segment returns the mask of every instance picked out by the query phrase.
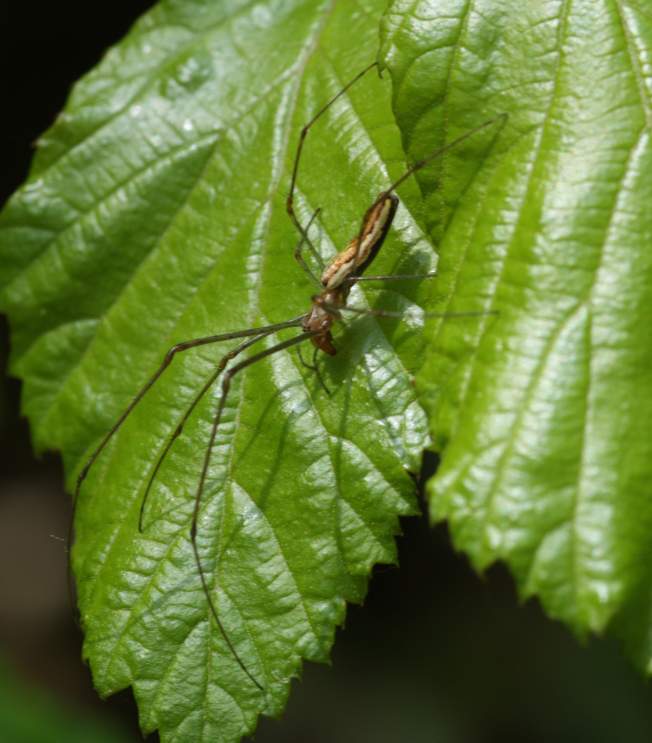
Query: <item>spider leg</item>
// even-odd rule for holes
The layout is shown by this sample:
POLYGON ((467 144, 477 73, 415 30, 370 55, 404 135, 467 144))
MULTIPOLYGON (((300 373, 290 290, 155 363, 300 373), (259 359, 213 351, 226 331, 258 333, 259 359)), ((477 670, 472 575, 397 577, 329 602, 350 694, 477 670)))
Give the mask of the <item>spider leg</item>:
POLYGON ((450 150, 453 149, 466 140, 474 136, 479 132, 496 123, 501 121, 501 130, 509 118, 507 113, 502 113, 490 119, 489 119, 458 137, 450 142, 440 147, 422 159, 412 164, 403 174, 400 178, 393 182, 389 188, 383 194, 388 194, 394 191, 410 176, 450 150))
POLYGON ((358 283, 362 281, 380 281, 403 280, 416 280, 435 277, 437 275, 435 271, 422 274, 395 274, 385 275, 363 276, 352 276, 345 279, 343 283, 350 284, 358 283))
MULTIPOLYGON (((324 309, 332 311, 348 311, 360 315, 369 315, 378 317, 397 318, 405 317, 405 312, 378 310, 365 308, 361 308, 345 305, 340 307, 336 307, 327 303, 322 303, 324 309)), ((479 310, 477 311, 429 312, 423 312, 423 317, 456 318, 460 318, 481 317, 489 315, 498 315, 500 311, 494 310, 479 310)))
MULTIPOLYGON (((302 254, 304 246, 308 245, 310 251, 319 264, 322 271, 325 265, 321 256, 315 248, 311 241, 307 240, 303 233, 294 251, 294 256, 301 267, 311 279, 315 283, 322 289, 322 285, 320 279, 314 274, 306 262, 302 254)), ((306 236, 313 222, 319 215, 321 208, 318 207, 313 213, 305 229, 306 236)))
POLYGON ((250 338, 227 353, 219 360, 215 369, 191 402, 171 436, 167 441, 163 450, 160 454, 151 473, 141 501, 138 523, 138 529, 142 533, 145 508, 151 489, 162 464, 177 438, 182 434, 185 425, 199 402, 214 383, 229 361, 235 358, 242 352, 275 331, 267 330, 260 335, 250 338))
POLYGON ((318 357, 319 349, 315 347, 313 353, 312 363, 309 363, 304 360, 302 355, 300 346, 298 346, 297 350, 299 358, 303 366, 309 369, 315 373, 320 384, 328 396, 332 396, 330 390, 325 383, 318 364, 318 357))
MULTIPOLYGON (((359 80, 372 69, 379 65, 376 61, 361 71, 321 108, 301 130, 294 161, 289 192, 286 201, 286 209, 291 220, 300 234, 303 242, 307 244, 312 254, 316 256, 318 254, 308 235, 308 229, 310 222, 305 228, 300 222, 294 210, 294 200, 298 171, 303 149, 304 140, 311 128, 326 111, 359 80)), ((313 275, 303 260, 298 259, 301 266, 308 274, 313 275)))
POLYGON ((72 550, 74 523, 82 485, 95 462, 109 442, 118 431, 133 410, 163 374, 177 354, 197 347, 223 341, 246 337, 256 336, 284 328, 300 326, 304 315, 288 321, 261 327, 201 337, 182 342, 174 345, 168 350, 158 368, 137 393, 88 458, 78 474, 73 495, 73 503, 68 527, 67 542, 67 578, 69 599, 71 607, 75 608, 72 568, 72 550))
POLYGON ((203 589, 211 614, 227 645, 242 670, 252 682, 260 691, 264 692, 264 688, 246 667, 236 650, 219 616, 209 588, 207 576, 200 557, 197 542, 197 526, 202 497, 210 463, 213 448, 233 377, 248 367, 268 356, 303 342, 315 334, 310 332, 303 332, 298 336, 278 343, 265 350, 259 352, 227 369, 222 378, 222 391, 214 418, 199 480, 196 493, 190 529, 190 538, 197 568, 199 573, 203 589))

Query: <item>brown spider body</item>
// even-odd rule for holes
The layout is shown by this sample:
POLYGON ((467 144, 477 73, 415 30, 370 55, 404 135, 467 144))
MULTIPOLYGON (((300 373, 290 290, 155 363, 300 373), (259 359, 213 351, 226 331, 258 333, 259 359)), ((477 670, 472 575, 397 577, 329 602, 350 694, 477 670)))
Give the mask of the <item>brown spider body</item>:
POLYGON ((345 306, 352 285, 357 277, 361 276, 374 259, 381 247, 393 220, 399 201, 398 197, 392 193, 382 192, 366 212, 359 235, 352 239, 344 250, 339 253, 325 268, 320 279, 324 288, 322 292, 312 298, 313 306, 301 325, 305 331, 315 333, 311 338, 313 345, 325 353, 335 355, 336 351, 330 329, 334 322, 340 318, 339 309, 345 306))

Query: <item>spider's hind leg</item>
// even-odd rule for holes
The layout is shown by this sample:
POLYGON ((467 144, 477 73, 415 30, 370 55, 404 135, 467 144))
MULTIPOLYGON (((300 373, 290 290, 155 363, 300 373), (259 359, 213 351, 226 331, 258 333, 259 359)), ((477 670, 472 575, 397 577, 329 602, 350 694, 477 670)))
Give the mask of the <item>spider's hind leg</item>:
POLYGON ((325 383, 319 367, 317 361, 319 349, 315 347, 313 352, 312 363, 309 363, 305 361, 301 352, 301 347, 297 346, 297 352, 300 360, 303 366, 309 369, 315 373, 319 383, 329 397, 331 396, 330 390, 325 383))

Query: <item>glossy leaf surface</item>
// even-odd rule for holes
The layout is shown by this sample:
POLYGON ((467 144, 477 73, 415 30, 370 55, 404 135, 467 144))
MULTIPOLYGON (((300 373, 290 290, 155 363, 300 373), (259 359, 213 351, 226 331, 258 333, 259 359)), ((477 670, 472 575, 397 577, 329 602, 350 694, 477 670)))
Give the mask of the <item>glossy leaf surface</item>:
MULTIPOLYGON (((24 379, 23 406, 37 447, 62 450, 70 489, 84 462, 175 341, 290 319, 307 310, 314 288, 291 257, 298 237, 284 210, 299 128, 354 75, 376 58, 381 0, 349 5, 309 1, 165 2, 141 19, 121 44, 76 86, 63 114, 41 140, 29 180, 7 206, 0 220, 2 303, 12 323, 13 372, 24 379)), ((398 516, 415 510, 409 469, 416 470, 427 435, 425 416, 416 402, 412 377, 421 344, 420 284, 401 282, 352 292, 351 302, 407 310, 405 321, 355 317, 337 332, 338 357, 320 362, 330 397, 293 351, 257 363, 235 378, 214 452, 199 517, 198 544, 219 616, 245 665, 266 689, 262 694, 242 672, 210 616, 192 554, 189 530, 198 478, 220 386, 204 398, 162 466, 146 509, 144 533, 136 527, 143 491, 158 456, 191 400, 227 348, 208 346, 181 354, 120 429, 89 474, 78 503, 73 560, 85 637, 84 652, 101 695, 133 685, 144 730, 160 729, 163 741, 234 741, 253 729, 258 713, 278 714, 304 659, 327 660, 336 625, 343 623, 346 601, 361 602, 373 563, 394 561, 398 516)), ((309 135, 298 183, 297 210, 304 221, 320 205, 324 215, 312 234, 326 257, 355 235, 366 207, 405 167, 398 133, 391 114, 389 81, 371 73, 333 107, 309 135)), ((374 273, 430 271, 435 256, 408 209, 402 207, 374 273)), ((286 330, 267 344, 291 336, 286 330)))
POLYGON ((433 519, 449 519, 456 545, 467 552, 480 570, 499 558, 510 564, 523 596, 538 595, 548 612, 582 633, 609 629, 624 642, 638 665, 649 670, 652 663, 650 592, 652 585, 652 342, 652 212, 651 208, 652 17, 642 3, 613 0, 522 3, 511 1, 408 2, 397 0, 386 15, 384 44, 395 87, 394 106, 408 153, 415 158, 483 118, 507 111, 509 120, 488 144, 483 168, 455 152, 419 178, 428 202, 432 233, 444 236, 437 290, 446 299, 443 308, 496 310, 464 336, 443 321, 429 326, 427 363, 418 378, 443 463, 429 486, 433 519))

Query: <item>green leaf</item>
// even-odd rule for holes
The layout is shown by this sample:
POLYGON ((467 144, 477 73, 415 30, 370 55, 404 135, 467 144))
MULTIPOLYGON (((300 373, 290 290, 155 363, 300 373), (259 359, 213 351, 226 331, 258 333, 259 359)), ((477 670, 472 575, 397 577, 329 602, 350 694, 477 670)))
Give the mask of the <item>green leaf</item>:
MULTIPOLYGON (((63 114, 40 141, 31 175, 0 216, 2 305, 12 321, 12 371, 24 380, 23 410, 31 419, 35 446, 62 450, 70 489, 89 456, 174 342, 288 319, 308 310, 313 287, 291 257, 298 237, 284 210, 300 127, 353 76, 376 58, 378 20, 386 0, 366 0, 353 6, 313 0, 274 2, 162 2, 75 87, 63 114)), ((84 655, 103 696, 131 685, 139 702, 142 730, 160 729, 163 741, 233 741, 254 728, 258 713, 279 714, 303 658, 325 661, 348 601, 361 602, 373 563, 394 561, 398 517, 416 509, 411 478, 428 437, 425 416, 416 402, 412 379, 422 344, 419 299, 428 295, 425 285, 406 281, 352 291, 352 302, 407 310, 405 321, 355 317, 337 332, 338 357, 319 361, 330 395, 293 352, 275 354, 234 378, 200 505, 197 542, 219 616, 247 669, 265 687, 262 694, 244 674, 211 617, 193 557, 189 532, 199 475, 220 390, 218 386, 202 400, 162 466, 146 508, 144 533, 138 532, 138 514, 145 486, 159 455, 194 396, 229 346, 206 346, 180 354, 114 437, 89 473, 78 502, 73 560, 85 637, 84 655)), ((297 209, 304 222, 318 205, 324 209, 314 237, 327 257, 357 233, 365 209, 406 167, 391 109, 389 82, 371 72, 335 104, 308 135, 298 183, 297 209)), ((402 206, 373 272, 428 272, 436 259, 413 214, 402 206)), ((400 191, 418 203, 415 183, 400 191)), ((266 344, 292 336, 285 330, 266 344)))
POLYGON ((563 619, 580 634, 611 630, 625 645, 639 667, 652 669, 652 342, 652 216, 651 77, 652 16, 638 3, 621 0, 531 3, 487 0, 419 3, 396 0, 387 13, 383 41, 394 82, 394 106, 407 152, 414 158, 492 115, 509 112, 509 122, 446 156, 437 168, 420 173, 433 234, 444 234, 437 290, 445 299, 443 310, 496 310, 460 333, 450 320, 429 326, 427 362, 419 378, 437 447, 442 453, 441 467, 429 485, 433 519, 449 519, 456 546, 467 551, 478 570, 501 558, 511 566, 523 596, 538 595, 551 616, 563 619), (481 168, 468 152, 485 153, 481 168))

